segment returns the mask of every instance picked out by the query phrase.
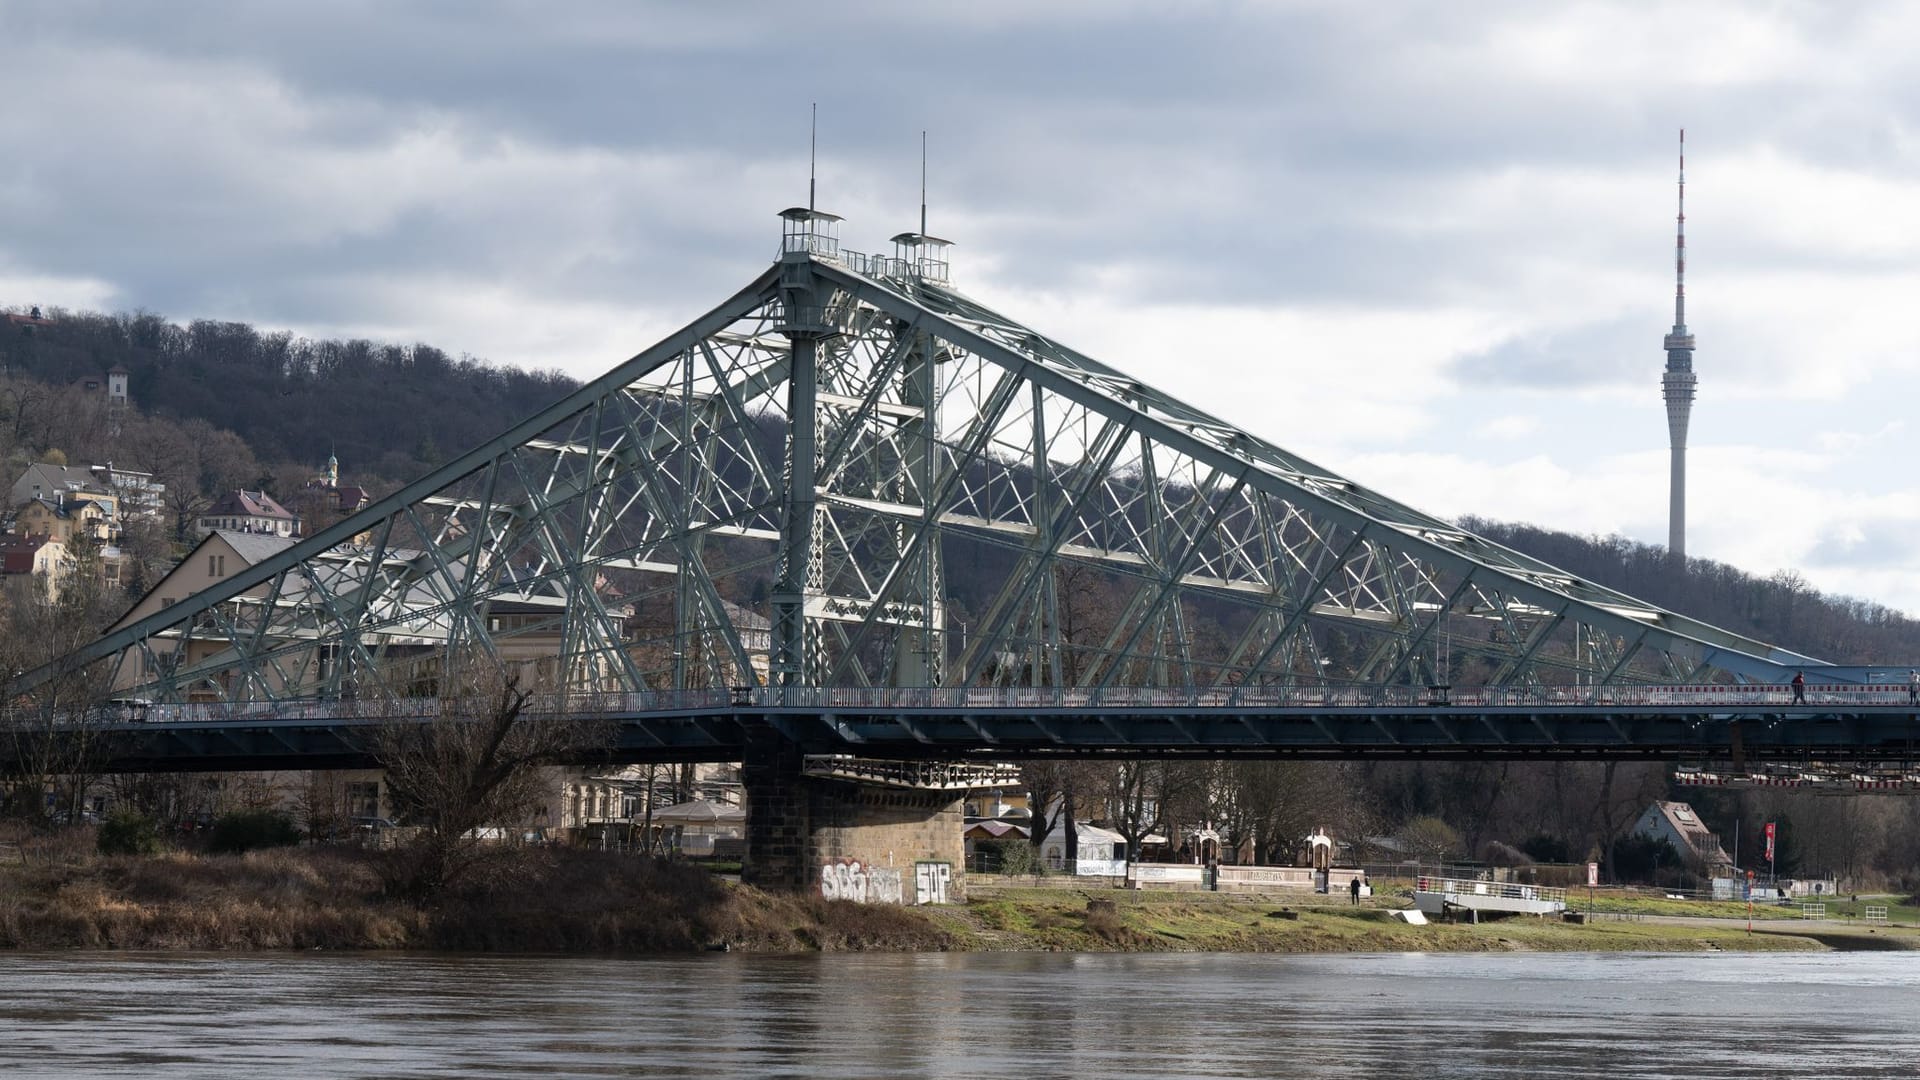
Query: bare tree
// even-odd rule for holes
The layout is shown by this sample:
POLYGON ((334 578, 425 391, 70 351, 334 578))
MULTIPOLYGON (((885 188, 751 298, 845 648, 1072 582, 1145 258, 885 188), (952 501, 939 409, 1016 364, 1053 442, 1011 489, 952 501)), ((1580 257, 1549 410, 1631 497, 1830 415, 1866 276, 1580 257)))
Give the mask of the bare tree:
POLYGON ((543 784, 543 767, 578 759, 605 748, 609 742, 606 725, 573 717, 564 712, 558 697, 524 688, 517 672, 501 672, 481 662, 459 663, 441 683, 436 715, 427 719, 398 717, 380 727, 374 738, 374 754, 384 769, 396 808, 426 827, 406 853, 394 886, 401 892, 421 901, 463 882, 487 858, 481 831, 487 827, 511 828, 525 824, 552 795, 543 784))
POLYGON ((1162 823, 1172 763, 1149 759, 1119 761, 1102 770, 1104 783, 1098 793, 1104 798, 1109 823, 1126 843, 1128 861, 1138 861, 1142 840, 1162 823))
POLYGON ((69 542, 70 563, 57 588, 35 577, 9 588, 0 618, 0 677, 11 679, 48 663, 63 664, 34 689, 7 702, 0 712, 0 736, 17 795, 11 809, 29 816, 43 816, 48 810, 74 821, 79 816, 109 743, 108 725, 115 719, 108 705, 110 669, 106 665, 64 666, 61 659, 98 635, 120 606, 121 594, 104 583, 98 546, 82 534, 69 542))

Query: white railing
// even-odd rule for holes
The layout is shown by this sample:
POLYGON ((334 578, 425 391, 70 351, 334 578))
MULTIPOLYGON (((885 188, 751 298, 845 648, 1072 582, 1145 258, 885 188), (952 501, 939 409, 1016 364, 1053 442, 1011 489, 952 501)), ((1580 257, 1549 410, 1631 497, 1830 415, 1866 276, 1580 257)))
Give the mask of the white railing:
POLYGON ((1863 917, 1865 921, 1885 924, 1888 920, 1888 907, 1870 905, 1865 907, 1863 917))
POLYGON ((1826 903, 1801 903, 1800 908, 1802 920, 1824 920, 1826 916, 1826 903))
POLYGON ((1415 892, 1422 892, 1556 903, 1565 904, 1567 888, 1516 883, 1428 876, 1416 877, 1415 892))

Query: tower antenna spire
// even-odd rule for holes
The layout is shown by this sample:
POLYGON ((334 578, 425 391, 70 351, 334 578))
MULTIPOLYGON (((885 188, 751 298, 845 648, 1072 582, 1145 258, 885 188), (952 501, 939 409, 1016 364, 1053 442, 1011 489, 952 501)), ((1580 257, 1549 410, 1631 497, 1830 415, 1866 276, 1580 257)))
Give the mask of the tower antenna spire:
POLYGON ((1685 160, 1684 127, 1679 131, 1679 160, 1676 244, 1676 274, 1675 321, 1677 333, 1684 333, 1685 319, 1685 299, 1684 286, 1685 264, 1685 240, 1684 236, 1685 220, 1684 206, 1685 194, 1685 160))
POLYGON ((810 139, 809 156, 809 195, 808 208, 810 215, 815 209, 815 191, 816 183, 815 178, 817 154, 817 101, 811 107, 810 139))
POLYGON ((927 133, 923 128, 922 135, 922 159, 920 233, 923 239, 927 234, 927 133))

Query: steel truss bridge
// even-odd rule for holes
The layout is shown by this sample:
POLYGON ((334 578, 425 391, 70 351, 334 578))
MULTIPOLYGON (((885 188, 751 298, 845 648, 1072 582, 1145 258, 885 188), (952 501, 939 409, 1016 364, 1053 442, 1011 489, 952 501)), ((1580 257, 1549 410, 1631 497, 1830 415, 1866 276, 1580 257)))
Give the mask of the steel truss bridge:
POLYGON ((1111 368, 969 298, 950 283, 947 241, 915 232, 896 236, 891 257, 842 250, 832 214, 787 210, 775 265, 688 326, 490 440, 302 542, 223 536, 246 567, 200 590, 140 605, 101 639, 12 680, 10 707, 57 718, 112 698, 153 710, 149 723, 119 725, 132 762, 265 763, 353 759, 351 729, 441 691, 456 669, 484 668, 608 706, 627 757, 730 757, 757 732, 775 732, 817 751, 879 757, 1141 753, 1562 757, 1671 756, 1912 758, 1914 715, 1903 694, 1867 686, 1884 673, 1834 667, 1602 587, 1406 506, 1111 368), (1785 701, 1781 685, 1798 669, 1824 686, 1804 708, 1785 701))

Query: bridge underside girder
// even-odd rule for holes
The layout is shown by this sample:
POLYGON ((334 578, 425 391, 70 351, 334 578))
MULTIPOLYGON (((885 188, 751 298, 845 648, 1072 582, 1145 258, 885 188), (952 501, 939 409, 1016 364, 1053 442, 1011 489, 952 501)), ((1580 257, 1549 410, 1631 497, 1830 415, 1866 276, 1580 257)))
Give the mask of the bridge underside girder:
MULTIPOLYGON (((738 761, 755 732, 773 732, 808 754, 845 754, 868 758, 1019 760, 1066 757, 1381 759, 1857 761, 1920 763, 1920 718, 1909 708, 1878 706, 1818 713, 1764 709, 1706 712, 1687 709, 1621 709, 1607 706, 1455 708, 1085 708, 770 709, 715 706, 612 717, 618 734, 612 746, 581 763, 738 761)), ((98 731, 106 771, 338 768, 371 766, 371 721, 232 721, 200 724, 125 724, 98 731)))

